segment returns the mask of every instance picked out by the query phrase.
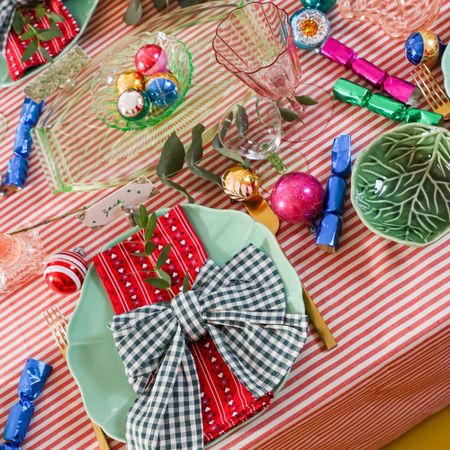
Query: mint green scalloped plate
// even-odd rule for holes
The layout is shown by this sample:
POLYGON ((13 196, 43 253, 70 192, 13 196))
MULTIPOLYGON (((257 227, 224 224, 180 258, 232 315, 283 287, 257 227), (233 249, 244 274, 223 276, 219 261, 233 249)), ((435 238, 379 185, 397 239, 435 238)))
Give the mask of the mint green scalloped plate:
MULTIPOLYGON (((68 331, 68 365, 80 389, 84 404, 91 419, 102 427, 106 434, 120 441, 125 441, 126 416, 135 396, 127 381, 122 363, 115 347, 111 332, 107 327, 113 316, 113 311, 106 293, 94 267, 90 266, 86 277, 79 302, 70 320, 68 331)), ((184 205, 183 208, 206 248, 208 254, 217 264, 223 264, 246 245, 250 243, 254 244, 272 258, 282 277, 287 292, 287 309, 289 313, 305 313, 300 280, 296 272, 283 253, 276 239, 266 227, 256 222, 245 213, 228 210, 217 210, 195 205, 184 205)), ((137 229, 133 229, 113 240, 107 247, 111 247, 133 234, 137 229)), ((168 210, 159 210, 157 215, 163 214, 168 210)), ((284 384, 284 379, 277 390, 284 384)))
MULTIPOLYGON (((85 30, 99 1, 97 0, 65 0, 64 4, 69 10, 77 21, 80 26, 80 31, 78 34, 69 44, 54 60, 56 60, 75 46, 78 40, 85 30)), ((4 56, 0 54, 0 88, 16 85, 21 83, 28 78, 36 74, 49 66, 49 64, 38 66, 31 68, 25 73, 23 77, 16 81, 13 81, 10 77, 4 56)))
POLYGON ((447 94, 450 98, 450 45, 447 45, 444 51, 444 53, 442 57, 441 64, 442 71, 444 75, 444 83, 447 94))

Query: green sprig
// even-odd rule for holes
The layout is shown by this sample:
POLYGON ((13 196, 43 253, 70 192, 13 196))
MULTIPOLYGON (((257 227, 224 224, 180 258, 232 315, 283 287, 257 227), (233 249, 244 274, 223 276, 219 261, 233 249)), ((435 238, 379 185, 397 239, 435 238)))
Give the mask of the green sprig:
MULTIPOLYGON (((135 224, 144 231, 144 252, 138 252, 132 253, 133 256, 150 258, 156 250, 156 246, 152 241, 155 231, 157 223, 157 216, 153 211, 150 215, 144 205, 140 205, 138 211, 134 215, 135 224)), ((143 272, 155 274, 154 276, 143 279, 145 282, 158 289, 169 290, 173 284, 169 274, 162 269, 164 265, 169 257, 171 249, 171 244, 167 244, 161 251, 153 268, 143 272)), ((185 279, 189 276, 186 272, 185 279)))
POLYGON ((30 16, 21 10, 17 10, 13 18, 12 26, 15 33, 20 36, 20 39, 24 41, 30 40, 26 46, 23 54, 21 58, 22 62, 26 62, 38 52, 49 62, 53 61, 52 57, 41 43, 48 42, 54 38, 63 36, 56 23, 64 22, 64 18, 54 12, 46 10, 43 3, 38 3, 34 9, 36 20, 41 23, 45 17, 48 21, 51 28, 37 28, 31 25, 30 16))

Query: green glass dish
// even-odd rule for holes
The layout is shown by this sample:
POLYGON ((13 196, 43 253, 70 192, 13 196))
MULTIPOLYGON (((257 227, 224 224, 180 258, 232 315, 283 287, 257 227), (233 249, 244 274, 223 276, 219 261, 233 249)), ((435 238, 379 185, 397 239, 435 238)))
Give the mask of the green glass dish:
MULTIPOLYGON (((54 60, 58 60, 63 55, 73 48, 84 31, 85 31, 90 20, 98 3, 98 0, 65 0, 64 4, 73 15, 80 27, 80 31, 78 34, 59 55, 54 58, 54 60)), ((50 63, 31 68, 25 73, 23 77, 16 81, 12 80, 10 77, 5 58, 1 53, 0 56, 0 88, 8 87, 19 84, 31 76, 49 67, 50 63)))
POLYGON ((398 127, 381 135, 360 153, 353 169, 352 177, 351 198, 354 208, 365 225, 375 233, 386 238, 406 245, 419 246, 427 245, 437 240, 447 233, 450 227, 450 133, 446 129, 425 124, 413 123, 398 127))
POLYGON ((134 41, 121 48, 116 46, 107 53, 94 80, 91 92, 92 106, 97 116, 110 127, 120 129, 125 131, 141 129, 156 125, 171 115, 183 101, 188 91, 192 81, 193 71, 192 56, 185 44, 173 36, 169 36, 162 32, 149 33, 145 32, 138 35, 134 41), (134 69, 134 57, 138 49, 143 46, 152 43, 159 45, 167 53, 167 67, 177 79, 179 86, 179 96, 173 104, 166 108, 151 107, 151 112, 141 119, 137 120, 128 120, 120 115, 117 109, 117 100, 118 96, 115 87, 115 81, 118 75, 127 70, 134 69))
MULTIPOLYGON (((92 420, 103 428, 106 434, 120 441, 125 441, 126 416, 136 396, 127 380, 122 362, 116 350, 112 335, 107 326, 114 314, 106 292, 95 268, 91 265, 86 276, 79 302, 70 320, 68 331, 68 365, 80 389, 85 407, 92 420)), ((290 264, 275 238, 266 227, 256 222, 246 214, 237 211, 212 209, 196 205, 182 205, 190 221, 200 237, 210 258, 222 265, 245 246, 252 243, 270 256, 276 265, 283 280, 286 291, 287 312, 304 314, 305 310, 302 295, 302 287, 296 271, 290 264)), ((133 234, 137 229, 133 229, 113 240, 107 247, 111 247, 133 234)), ((158 216, 165 213, 167 209, 156 212, 158 216)), ((285 379, 276 390, 282 389, 285 379)))

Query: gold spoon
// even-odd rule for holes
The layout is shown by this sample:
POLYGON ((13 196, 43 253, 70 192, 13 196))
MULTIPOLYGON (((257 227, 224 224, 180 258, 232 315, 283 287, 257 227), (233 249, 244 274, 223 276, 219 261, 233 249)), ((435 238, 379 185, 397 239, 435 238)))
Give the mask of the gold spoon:
POLYGON ((233 200, 244 203, 250 216, 258 222, 263 224, 275 235, 279 228, 280 223, 278 217, 276 216, 267 202, 261 195, 259 191, 260 187, 260 183, 259 176, 251 169, 239 164, 230 167, 222 176, 222 186, 226 194, 233 200))

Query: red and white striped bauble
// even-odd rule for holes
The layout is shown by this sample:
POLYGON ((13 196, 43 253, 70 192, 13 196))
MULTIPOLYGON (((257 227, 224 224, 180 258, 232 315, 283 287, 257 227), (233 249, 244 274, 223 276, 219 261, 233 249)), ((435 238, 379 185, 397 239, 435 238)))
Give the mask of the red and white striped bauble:
POLYGON ((80 290, 85 278, 87 270, 87 264, 84 258, 84 251, 81 247, 77 247, 74 251, 61 252, 51 256, 46 260, 44 272, 44 277, 45 281, 50 288, 57 293, 66 294, 74 293, 80 290))

